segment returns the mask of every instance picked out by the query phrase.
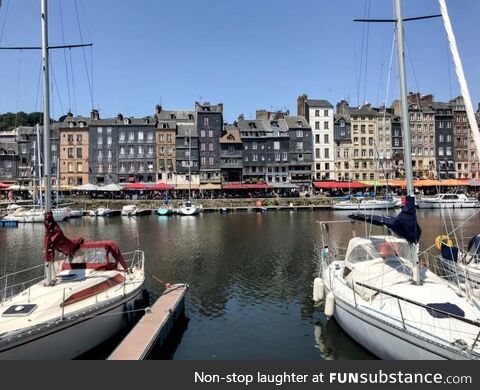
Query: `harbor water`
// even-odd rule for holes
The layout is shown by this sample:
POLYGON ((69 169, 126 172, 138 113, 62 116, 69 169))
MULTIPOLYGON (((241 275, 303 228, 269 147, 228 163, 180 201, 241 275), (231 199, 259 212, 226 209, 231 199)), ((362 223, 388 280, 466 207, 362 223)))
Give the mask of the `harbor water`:
MULTIPOLYGON (((317 211, 276 211, 267 213, 243 212, 224 214, 210 213, 192 217, 167 217, 152 215, 135 218, 123 217, 101 218, 86 217, 63 222, 61 226, 67 236, 73 238, 80 235, 87 239, 116 239, 124 253, 141 247, 145 252, 147 274, 171 283, 187 282, 190 287, 186 300, 185 318, 164 347, 155 349, 149 358, 156 359, 368 359, 375 358, 349 338, 333 320, 327 321, 321 310, 315 307, 312 298, 312 282, 318 271, 318 260, 322 247, 318 221, 345 220, 349 212, 317 211)), ((44 228, 42 224, 21 224, 15 229, 0 229, 0 274, 41 264, 42 259, 44 228)), ((433 245, 436 237, 447 229, 464 223, 464 228, 457 239, 467 242, 468 238, 478 233, 480 218, 475 209, 457 210, 419 210, 419 222, 423 230, 421 249, 433 245)), ((346 247, 353 231, 359 236, 365 233, 365 224, 332 224, 331 231, 336 247, 346 247)), ((161 293, 163 286, 154 277, 147 277, 147 286, 153 297, 161 293)), ((103 359, 112 351, 113 342, 93 352, 88 358, 103 359)))

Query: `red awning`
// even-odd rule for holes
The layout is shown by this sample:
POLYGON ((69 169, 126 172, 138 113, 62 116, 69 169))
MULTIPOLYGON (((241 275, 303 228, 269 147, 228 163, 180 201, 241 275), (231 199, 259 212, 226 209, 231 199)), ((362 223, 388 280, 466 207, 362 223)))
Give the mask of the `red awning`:
POLYGON ((144 190, 149 188, 143 183, 131 183, 125 186, 126 191, 127 190, 144 190))
POLYGON ((161 191, 168 190, 172 190, 174 187, 165 183, 163 183, 159 182, 155 184, 148 187, 147 189, 152 190, 161 191))
POLYGON ((341 189, 349 189, 366 188, 369 186, 368 185, 358 182, 348 182, 326 181, 322 181, 320 182, 313 182, 313 184, 315 188, 327 189, 334 189, 332 188, 341 189))
POLYGON ((128 182, 134 182, 135 181, 135 177, 133 176, 129 176, 128 180, 130 181, 128 182))
POLYGON ((1 183, 0 184, 0 189, 7 189, 11 186, 9 184, 1 183))
POLYGON ((270 189, 273 187, 265 183, 248 184, 244 183, 229 183, 231 184, 226 184, 221 187, 225 190, 236 190, 257 189, 270 189))

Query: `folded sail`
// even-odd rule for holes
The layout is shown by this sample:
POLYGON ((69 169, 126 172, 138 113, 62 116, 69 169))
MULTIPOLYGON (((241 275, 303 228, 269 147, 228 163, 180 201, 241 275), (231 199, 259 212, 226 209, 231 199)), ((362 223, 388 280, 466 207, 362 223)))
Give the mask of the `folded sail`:
POLYGON ((419 242, 421 234, 421 229, 417 221, 415 205, 415 198, 411 196, 406 196, 406 202, 399 215, 394 217, 379 215, 372 215, 360 213, 349 215, 349 218, 356 220, 370 223, 374 225, 387 227, 400 237, 405 239, 409 242, 415 244, 419 242))

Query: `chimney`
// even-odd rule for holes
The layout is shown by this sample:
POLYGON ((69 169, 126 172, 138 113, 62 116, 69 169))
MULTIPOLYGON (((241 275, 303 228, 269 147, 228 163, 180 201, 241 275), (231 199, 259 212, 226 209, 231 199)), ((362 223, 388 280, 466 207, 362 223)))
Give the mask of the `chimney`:
POLYGON ((346 117, 344 118, 349 119, 349 114, 348 110, 349 106, 348 102, 345 100, 343 100, 336 104, 336 113, 341 116, 346 117))
POLYGON ((157 115, 161 113, 162 111, 162 106, 157 104, 155 107, 155 115, 157 115))
POLYGON ((122 114, 120 112, 117 116, 117 118, 119 121, 123 121, 124 118, 122 114))
POLYGON ((307 109, 306 110, 307 103, 307 99, 308 99, 306 94, 300 95, 302 96, 297 97, 297 116, 301 116, 306 117, 306 113, 307 109))
POLYGON ((99 112, 97 109, 92 109, 91 114, 91 120, 98 120, 100 119, 99 112))

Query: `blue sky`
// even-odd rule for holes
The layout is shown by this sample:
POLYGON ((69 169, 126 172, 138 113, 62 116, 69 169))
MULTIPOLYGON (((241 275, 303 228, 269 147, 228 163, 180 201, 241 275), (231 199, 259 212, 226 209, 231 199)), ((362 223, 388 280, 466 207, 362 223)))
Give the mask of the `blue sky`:
MULTIPOLYGON (((372 24, 367 28, 352 21, 363 16, 390 18, 393 14, 393 0, 64 0, 50 0, 50 44, 62 44, 62 20, 64 40, 69 43, 93 42, 93 49, 74 49, 71 54, 58 50, 52 54, 53 84, 52 117, 59 117, 71 108, 74 113, 88 115, 92 106, 87 74, 93 79, 93 106, 99 109, 102 117, 114 116, 120 112, 128 116, 142 116, 152 114, 156 104, 160 102, 165 109, 192 109, 196 100, 224 103, 225 120, 232 122, 240 113, 253 118, 256 109, 290 109, 291 114, 296 112, 296 96, 306 92, 310 98, 328 99, 333 103, 346 98, 353 106, 366 100, 377 105, 385 99, 393 31, 393 26, 385 24, 372 24), (76 14, 78 10, 81 27, 80 35, 76 14), (65 57, 67 61, 69 84, 66 76, 65 57)), ((441 19, 406 23, 408 90, 434 94, 439 101, 460 94, 441 19)), ((40 51, 0 51, 0 112, 41 110, 38 86, 40 51)), ((480 0, 447 0, 452 21, 474 105, 480 100, 480 80, 477 31, 480 16, 480 0)), ((40 0, 3 0, 0 10, 0 41, 2 45, 40 45, 40 0)), ((439 13, 437 0, 404 0, 404 17, 439 13)), ((393 67, 387 104, 398 95, 396 67, 393 67)))

